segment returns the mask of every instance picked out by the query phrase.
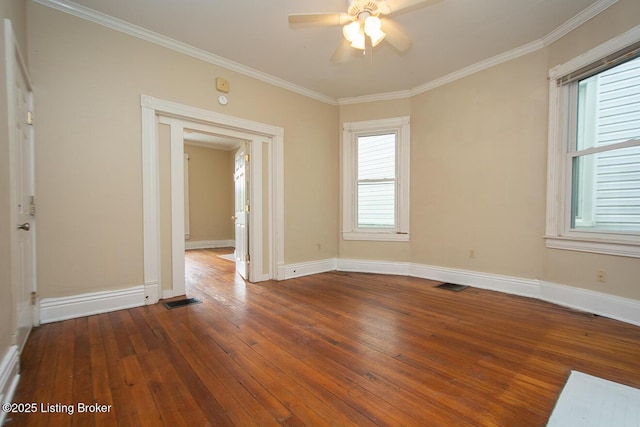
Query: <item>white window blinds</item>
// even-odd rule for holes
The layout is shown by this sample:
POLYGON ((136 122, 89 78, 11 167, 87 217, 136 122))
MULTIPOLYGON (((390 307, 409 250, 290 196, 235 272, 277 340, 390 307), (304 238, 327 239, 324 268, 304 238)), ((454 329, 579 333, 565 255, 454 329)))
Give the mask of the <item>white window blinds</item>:
POLYGON ((357 223, 358 227, 385 228, 396 228, 396 133, 390 133, 381 135, 359 136, 357 143, 357 223))

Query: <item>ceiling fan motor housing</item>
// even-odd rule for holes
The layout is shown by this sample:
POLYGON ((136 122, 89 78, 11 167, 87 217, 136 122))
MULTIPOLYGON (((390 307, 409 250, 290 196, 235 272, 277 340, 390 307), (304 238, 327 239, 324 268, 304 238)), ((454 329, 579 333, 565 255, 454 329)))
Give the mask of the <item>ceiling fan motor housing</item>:
POLYGON ((347 12, 350 17, 354 20, 361 20, 365 19, 369 16, 379 16, 381 13, 381 11, 377 1, 373 0, 352 0, 350 4, 347 12))

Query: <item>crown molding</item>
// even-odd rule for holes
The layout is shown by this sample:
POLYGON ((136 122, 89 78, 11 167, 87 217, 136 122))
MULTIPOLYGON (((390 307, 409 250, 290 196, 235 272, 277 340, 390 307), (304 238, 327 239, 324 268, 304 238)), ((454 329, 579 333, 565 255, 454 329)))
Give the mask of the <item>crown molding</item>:
POLYGON ((310 98, 332 105, 337 107, 337 103, 335 99, 271 75, 243 65, 203 50, 178 41, 138 26, 66 0, 33 0, 34 2, 95 23, 178 52, 256 79, 310 98))
POLYGON ((410 98, 413 95, 411 90, 405 90, 401 91, 391 92, 385 93, 368 95, 352 97, 340 98, 338 100, 338 104, 342 106, 343 105, 355 104, 378 101, 385 101, 410 98))
POLYGON ((337 104, 341 105, 397 99, 408 98, 418 95, 500 64, 534 52, 548 46, 585 23, 620 0, 599 0, 570 19, 543 37, 516 48, 479 62, 444 76, 428 82, 409 90, 349 98, 339 98, 337 104))
POLYGON ((576 29, 608 8, 620 0, 599 0, 576 15, 542 38, 544 46, 548 46, 561 38, 570 32, 576 29))
POLYGON ((620 0, 600 0, 594 3, 543 37, 521 46, 474 64, 418 86, 413 89, 354 97, 348 97, 335 99, 279 78, 235 62, 170 38, 66 0, 32 0, 37 3, 156 44, 204 61, 239 73, 310 98, 335 106, 402 99, 410 98, 500 64, 534 52, 548 46, 585 23, 619 1, 620 0))

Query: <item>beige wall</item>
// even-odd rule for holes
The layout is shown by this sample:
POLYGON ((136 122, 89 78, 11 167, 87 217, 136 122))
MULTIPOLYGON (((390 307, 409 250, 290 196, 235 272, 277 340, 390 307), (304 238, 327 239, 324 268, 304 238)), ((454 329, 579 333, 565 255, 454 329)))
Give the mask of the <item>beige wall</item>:
POLYGON ((473 75, 415 97, 412 106, 412 125, 411 260, 417 263, 529 278, 539 277, 545 220, 546 169, 547 75, 545 51, 539 51, 473 75))
POLYGON ((333 107, 30 2, 28 7, 31 69, 39 108, 37 166, 37 187, 40 197, 38 272, 41 295, 47 297, 126 287, 142 283, 142 223, 139 95, 144 94, 285 128, 285 264, 338 257, 410 262, 549 281, 639 299, 640 291, 633 279, 640 276, 638 259, 600 256, 544 248, 548 95, 547 69, 571 58, 639 23, 640 4, 632 0, 622 0, 546 49, 541 50, 408 99, 333 107), (411 243, 347 242, 340 240, 340 129, 343 122, 411 115, 411 243), (228 107, 218 106, 213 81, 219 75, 232 83, 228 107), (607 286, 595 286, 595 269, 608 269, 607 286), (89 225, 78 230, 77 220, 89 225))
POLYGON ((546 249, 543 237, 545 230, 548 98, 548 69, 573 58, 623 32, 640 24, 640 1, 622 0, 600 15, 546 48, 477 73, 413 97, 408 107, 399 101, 342 106, 340 113, 341 122, 411 114, 411 241, 407 244, 371 242, 367 244, 340 241, 340 256, 346 258, 408 260, 414 263, 542 280, 640 300, 640 263, 639 259, 546 249), (596 270, 607 270, 607 284, 596 284, 596 270))
POLYGON ((5 50, 5 19, 10 19, 20 50, 26 55, 27 49, 25 30, 26 25, 24 0, 3 0, 0 4, 0 139, 0 361, 2 361, 9 347, 16 342, 14 336, 15 330, 16 316, 14 295, 11 282, 12 272, 10 260, 11 256, 11 248, 10 244, 11 238, 10 206, 9 151, 9 125, 7 121, 7 104, 5 50))
POLYGON ((234 151, 228 151, 191 145, 185 145, 184 151, 189 155, 189 194, 190 216, 190 242, 234 239, 234 227, 231 217, 234 213, 233 172, 234 151))
POLYGON ((141 133, 140 94, 147 95, 284 128, 285 224, 285 263, 327 258, 337 254, 338 108, 302 96, 31 2, 28 6, 29 55, 39 111, 36 185, 39 196, 38 274, 40 294, 44 297, 57 297, 95 291, 118 289, 143 284, 142 222, 141 133), (215 79, 218 75, 230 81, 229 106, 223 107, 216 103, 215 79))

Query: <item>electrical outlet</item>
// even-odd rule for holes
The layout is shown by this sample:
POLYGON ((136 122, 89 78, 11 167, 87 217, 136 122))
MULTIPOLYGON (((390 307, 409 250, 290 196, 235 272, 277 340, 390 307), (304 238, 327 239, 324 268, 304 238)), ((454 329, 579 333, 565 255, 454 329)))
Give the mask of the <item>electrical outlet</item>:
POLYGON ((606 283, 607 281, 607 277, 606 270, 597 270, 597 272, 596 279, 598 283, 606 283))

